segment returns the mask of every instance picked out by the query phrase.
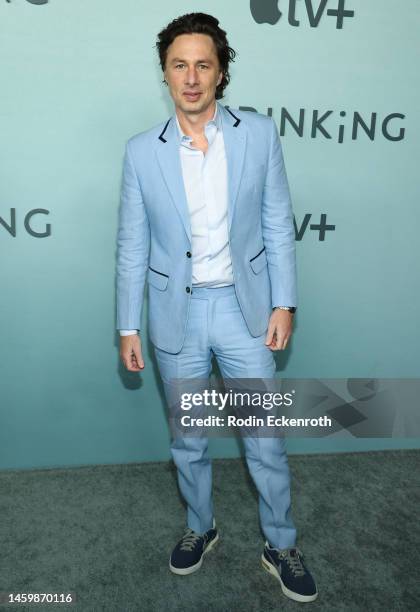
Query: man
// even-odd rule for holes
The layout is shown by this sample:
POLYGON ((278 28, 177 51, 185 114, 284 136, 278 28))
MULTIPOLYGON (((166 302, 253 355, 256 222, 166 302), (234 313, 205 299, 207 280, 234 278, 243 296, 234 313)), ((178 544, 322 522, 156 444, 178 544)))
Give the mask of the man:
MULTIPOLYGON (((144 367, 139 329, 146 278, 149 286, 149 330, 167 399, 173 379, 203 379, 210 375, 212 354, 216 356, 222 375, 227 378, 274 378, 275 370, 273 351, 285 349, 291 334, 296 301, 295 242, 290 196, 278 132, 273 120, 260 114, 228 109, 218 102, 229 80, 229 63, 236 56, 216 18, 199 12, 178 17, 159 33, 157 46, 164 77, 175 106, 172 118, 130 139, 126 146, 118 234, 117 280, 117 327, 120 331, 120 356, 128 371, 141 371, 144 367)), ((262 566, 279 579, 284 594, 297 601, 313 601, 317 595, 315 583, 296 544, 296 530, 290 514, 290 476, 283 438, 244 437, 246 460, 259 494, 260 523, 267 541, 262 556, 262 566)), ((170 447, 178 472, 179 486, 187 505, 187 529, 170 556, 170 571, 183 576, 201 568, 203 557, 220 538, 213 514, 211 470, 206 437, 175 436, 170 447)))

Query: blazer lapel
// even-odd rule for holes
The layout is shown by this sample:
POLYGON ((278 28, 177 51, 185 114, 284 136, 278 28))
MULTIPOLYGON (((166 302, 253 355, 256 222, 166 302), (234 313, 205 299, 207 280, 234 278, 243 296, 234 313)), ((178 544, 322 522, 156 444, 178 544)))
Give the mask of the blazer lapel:
POLYGON ((246 131, 241 120, 231 111, 219 104, 219 110, 221 111, 223 135, 224 142, 227 161, 228 183, 228 205, 229 231, 233 219, 240 183, 242 177, 246 148, 246 131))
MULTIPOLYGON (((188 237, 191 242, 191 231, 189 211, 183 179, 179 148, 181 144, 174 114, 167 122, 158 137, 156 152, 157 157, 162 174, 171 196, 173 203, 177 209, 188 237)), ((246 131, 240 119, 231 111, 217 102, 221 116, 223 135, 227 162, 228 184, 228 218, 230 230, 242 175, 246 148, 246 131)))
POLYGON ((160 168, 165 182, 171 195, 174 204, 177 209, 188 237, 191 242, 191 233, 190 218, 183 178, 179 149, 180 146, 179 135, 174 115, 169 119, 164 128, 158 137, 159 141, 156 149, 156 153, 160 168))

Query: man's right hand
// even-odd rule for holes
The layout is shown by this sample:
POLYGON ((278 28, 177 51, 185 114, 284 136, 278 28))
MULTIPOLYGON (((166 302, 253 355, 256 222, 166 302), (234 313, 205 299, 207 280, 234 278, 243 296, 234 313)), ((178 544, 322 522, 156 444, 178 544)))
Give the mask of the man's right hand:
POLYGON ((124 365, 128 371, 136 372, 144 369, 144 362, 141 347, 141 340, 139 334, 131 334, 133 335, 120 336, 120 357, 124 365))

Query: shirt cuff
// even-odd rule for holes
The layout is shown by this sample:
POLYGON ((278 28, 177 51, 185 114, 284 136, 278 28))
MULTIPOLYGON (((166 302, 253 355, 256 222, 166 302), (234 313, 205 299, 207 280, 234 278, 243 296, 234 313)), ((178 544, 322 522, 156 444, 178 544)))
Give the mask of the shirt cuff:
POLYGON ((120 336, 125 336, 138 334, 139 330, 135 329, 131 330, 119 330, 120 336))

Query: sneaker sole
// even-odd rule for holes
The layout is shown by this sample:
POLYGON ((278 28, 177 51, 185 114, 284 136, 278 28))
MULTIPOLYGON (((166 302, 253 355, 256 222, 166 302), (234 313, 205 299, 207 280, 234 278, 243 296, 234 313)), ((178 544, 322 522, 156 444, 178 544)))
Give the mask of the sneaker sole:
POLYGON ((219 535, 218 532, 216 536, 204 550, 199 562, 187 568, 178 568, 173 566, 169 560, 169 567, 171 572, 178 575, 188 575, 195 572, 202 566, 203 560, 204 555, 208 553, 212 549, 219 539, 219 535))
POLYGON ((273 576, 279 580, 283 594, 295 601, 300 602, 310 602, 315 600, 318 596, 318 592, 312 595, 302 595, 292 591, 286 587, 281 579, 281 577, 275 566, 269 563, 266 558, 262 554, 261 560, 263 568, 269 573, 273 576))

